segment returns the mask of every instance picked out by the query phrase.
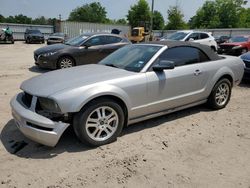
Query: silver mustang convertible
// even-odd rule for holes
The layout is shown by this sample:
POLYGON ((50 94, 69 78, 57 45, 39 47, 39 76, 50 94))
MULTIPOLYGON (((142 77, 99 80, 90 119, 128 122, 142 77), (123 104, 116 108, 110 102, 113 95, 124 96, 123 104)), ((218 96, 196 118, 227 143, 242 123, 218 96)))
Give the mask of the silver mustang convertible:
POLYGON ((116 140, 124 126, 193 106, 206 103, 213 109, 220 109, 225 107, 230 99, 232 87, 241 81, 244 70, 244 63, 240 58, 228 56, 218 56, 209 47, 194 43, 165 41, 131 45, 121 48, 104 59, 98 64, 87 65, 46 73, 23 82, 21 86, 22 92, 15 96, 11 101, 12 113, 18 127, 22 133, 32 140, 48 146, 55 146, 68 125, 72 125, 77 136, 82 142, 95 146, 106 144, 116 140))

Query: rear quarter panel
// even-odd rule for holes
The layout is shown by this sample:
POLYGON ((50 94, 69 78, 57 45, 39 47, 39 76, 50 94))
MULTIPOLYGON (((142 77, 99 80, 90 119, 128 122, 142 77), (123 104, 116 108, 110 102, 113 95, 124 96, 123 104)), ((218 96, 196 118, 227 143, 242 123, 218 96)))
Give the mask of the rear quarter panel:
POLYGON ((239 84, 242 79, 244 72, 244 64, 242 60, 238 57, 230 56, 225 56, 227 55, 223 56, 221 60, 206 62, 202 63, 202 71, 207 81, 205 87, 205 91, 204 96, 207 98, 210 94, 214 86, 219 80, 221 78, 226 75, 228 75, 232 77, 233 81, 233 86, 239 84))

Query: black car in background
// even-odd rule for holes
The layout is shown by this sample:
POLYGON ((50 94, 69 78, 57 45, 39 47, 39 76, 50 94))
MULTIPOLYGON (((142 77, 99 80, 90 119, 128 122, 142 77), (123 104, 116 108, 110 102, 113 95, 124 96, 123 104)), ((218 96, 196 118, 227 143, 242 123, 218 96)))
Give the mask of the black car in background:
POLYGON ((248 52, 240 56, 243 61, 244 61, 245 65, 244 74, 243 79, 247 79, 250 80, 250 52, 248 52))
POLYGON ((67 68, 79 65, 88 64, 95 64, 116 50, 122 47, 132 43, 128 39, 122 36, 114 34, 98 33, 90 33, 88 34, 84 34, 76 37, 69 40, 63 44, 56 44, 44 47, 37 49, 34 53, 35 64, 42 68, 57 69, 67 68))
POLYGON ((214 36, 215 40, 217 43, 217 44, 221 44, 226 42, 231 38, 229 36, 223 35, 221 36, 214 36))
POLYGON ((44 34, 41 33, 40 30, 34 29, 26 29, 24 36, 25 42, 28 43, 33 43, 37 42, 40 43, 44 43, 45 41, 44 34))
POLYGON ((52 44, 63 43, 67 40, 67 35, 63 33, 54 33, 52 34, 48 37, 47 42, 48 45, 52 44))

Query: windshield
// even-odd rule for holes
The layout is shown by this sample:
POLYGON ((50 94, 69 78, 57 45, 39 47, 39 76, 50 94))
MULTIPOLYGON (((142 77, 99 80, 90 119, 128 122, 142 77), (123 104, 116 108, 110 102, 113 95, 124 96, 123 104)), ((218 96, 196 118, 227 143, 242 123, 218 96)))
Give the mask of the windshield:
POLYGON ((65 44, 68 45, 75 46, 79 46, 88 38, 90 37, 86 35, 80 35, 82 36, 78 36, 68 40, 65 44))
POLYGON ((236 36, 238 37, 233 37, 229 39, 229 42, 247 42, 248 40, 248 38, 243 36, 236 36))
POLYGON ((41 32, 38 30, 29 30, 28 33, 36 34, 40 34, 41 32))
POLYGON ((161 47, 161 46, 141 45, 128 45, 116 51, 98 63, 105 65, 119 68, 135 72, 140 72, 142 69, 146 64, 157 52, 161 47))
POLYGON ((55 33, 51 34, 51 36, 57 36, 64 37, 64 33, 55 33))
POLYGON ((172 40, 177 40, 178 41, 184 39, 188 34, 189 33, 181 32, 176 32, 174 33, 168 37, 166 38, 172 40))
POLYGON ((139 29, 133 29, 132 32, 132 36, 138 36, 139 34, 139 29))

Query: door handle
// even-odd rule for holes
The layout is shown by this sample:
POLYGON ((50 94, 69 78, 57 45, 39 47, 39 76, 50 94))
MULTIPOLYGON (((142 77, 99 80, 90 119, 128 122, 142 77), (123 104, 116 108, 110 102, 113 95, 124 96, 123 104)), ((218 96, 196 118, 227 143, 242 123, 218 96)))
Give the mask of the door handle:
POLYGON ((201 71, 197 69, 196 71, 195 69, 194 75, 196 76, 198 76, 203 73, 201 71))

